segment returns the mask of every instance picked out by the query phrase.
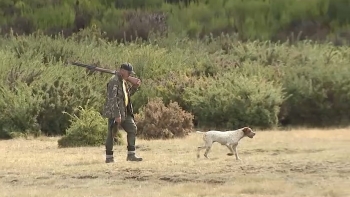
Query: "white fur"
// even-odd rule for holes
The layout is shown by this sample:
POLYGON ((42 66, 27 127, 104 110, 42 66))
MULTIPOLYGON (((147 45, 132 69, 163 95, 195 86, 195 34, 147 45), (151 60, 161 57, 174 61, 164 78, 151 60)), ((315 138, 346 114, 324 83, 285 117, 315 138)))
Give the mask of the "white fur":
POLYGON ((245 137, 253 138, 255 134, 252 130, 252 129, 248 127, 244 127, 236 130, 228 131, 222 131, 212 130, 205 132, 197 131, 197 133, 203 133, 203 139, 205 143, 204 146, 199 146, 197 150, 197 156, 199 159, 200 155, 200 150, 205 149, 206 149, 204 155, 207 159, 208 158, 208 154, 210 150, 213 143, 216 142, 220 143, 221 145, 225 145, 230 151, 231 152, 227 154, 230 155, 230 156, 234 154, 236 158, 236 160, 241 160, 238 155, 237 151, 237 147, 240 140, 245 137))

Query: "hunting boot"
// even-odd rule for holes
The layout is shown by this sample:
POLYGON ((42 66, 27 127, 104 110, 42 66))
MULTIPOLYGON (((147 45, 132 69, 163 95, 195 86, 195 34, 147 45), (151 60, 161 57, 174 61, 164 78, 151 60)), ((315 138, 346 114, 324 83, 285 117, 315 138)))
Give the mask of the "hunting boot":
POLYGON ((138 157, 135 155, 135 151, 128 151, 127 158, 126 160, 129 161, 142 161, 142 158, 138 157))
POLYGON ((105 163, 113 163, 114 162, 113 151, 106 151, 106 158, 105 163))

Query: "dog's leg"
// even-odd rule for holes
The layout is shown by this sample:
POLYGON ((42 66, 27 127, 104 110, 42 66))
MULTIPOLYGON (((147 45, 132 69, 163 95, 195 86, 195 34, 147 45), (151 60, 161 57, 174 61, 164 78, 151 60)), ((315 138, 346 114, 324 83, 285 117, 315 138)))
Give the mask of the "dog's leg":
MULTIPOLYGON (((205 145, 199 148, 198 147, 198 151, 200 149, 206 149, 205 154, 204 152, 204 157, 208 158, 208 154, 210 150, 213 143, 213 141, 205 136, 204 135, 203 139, 205 143, 205 145)), ((198 159, 199 157, 199 155, 197 155, 198 159)), ((199 152, 197 153, 199 154, 199 152)))
POLYGON ((208 154, 213 144, 213 141, 209 140, 207 140, 206 143, 205 148, 206 146, 206 150, 204 154, 204 157, 208 158, 208 154))
POLYGON ((238 145, 233 145, 233 147, 231 148, 233 148, 236 159, 237 160, 241 160, 238 155, 237 146, 238 145))
MULTIPOLYGON (((204 146, 203 144, 203 146, 199 146, 197 149, 197 158, 200 158, 200 152, 202 149, 206 149, 212 142, 210 142, 210 139, 209 141, 206 135, 203 135, 204 146)), ((196 131, 199 133, 202 133, 198 131, 196 131)))
POLYGON ((201 150, 206 148, 206 146, 199 146, 197 149, 197 158, 200 158, 200 152, 201 150))
POLYGON ((205 144, 203 146, 199 146, 197 149, 197 158, 201 157, 200 156, 200 150, 205 149, 206 149, 206 151, 204 155, 206 158, 207 156, 208 148, 209 146, 209 150, 213 142, 210 140, 205 136, 203 138, 205 144))
POLYGON ((226 146, 230 151, 231 152, 226 154, 229 156, 233 156, 234 154, 233 147, 232 149, 231 145, 227 144, 226 146))
POLYGON ((206 147, 206 150, 204 154, 204 157, 208 158, 208 154, 211 148, 211 145, 210 145, 206 147))

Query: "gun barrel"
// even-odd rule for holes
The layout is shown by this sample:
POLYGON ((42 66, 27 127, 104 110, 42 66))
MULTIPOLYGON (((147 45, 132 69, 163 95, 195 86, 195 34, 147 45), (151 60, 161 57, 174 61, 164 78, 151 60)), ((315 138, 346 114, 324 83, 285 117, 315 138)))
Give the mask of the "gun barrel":
POLYGON ((114 70, 102 68, 92 65, 89 65, 81 63, 75 62, 71 62, 72 65, 81 66, 79 67, 84 67, 90 70, 94 70, 106 73, 115 74, 116 74, 116 71, 114 70))

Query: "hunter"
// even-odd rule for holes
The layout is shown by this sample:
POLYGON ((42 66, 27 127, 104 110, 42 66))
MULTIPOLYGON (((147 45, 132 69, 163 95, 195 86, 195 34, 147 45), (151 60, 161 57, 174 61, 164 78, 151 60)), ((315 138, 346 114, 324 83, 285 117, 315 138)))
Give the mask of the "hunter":
POLYGON ((135 74, 133 70, 133 66, 129 63, 123 63, 120 67, 118 72, 109 81, 107 85, 107 95, 106 102, 104 107, 103 116, 108 118, 108 131, 106 140, 105 144, 106 152, 106 158, 105 162, 110 163, 114 162, 113 149, 114 139, 114 135, 118 130, 119 126, 125 130, 127 134, 127 161, 142 161, 142 158, 136 156, 135 153, 136 149, 135 145, 136 137, 137 127, 134 121, 133 107, 130 98, 138 89, 141 83, 140 79, 131 76, 131 74, 135 74), (128 88, 127 82, 131 83, 133 87, 128 88))

